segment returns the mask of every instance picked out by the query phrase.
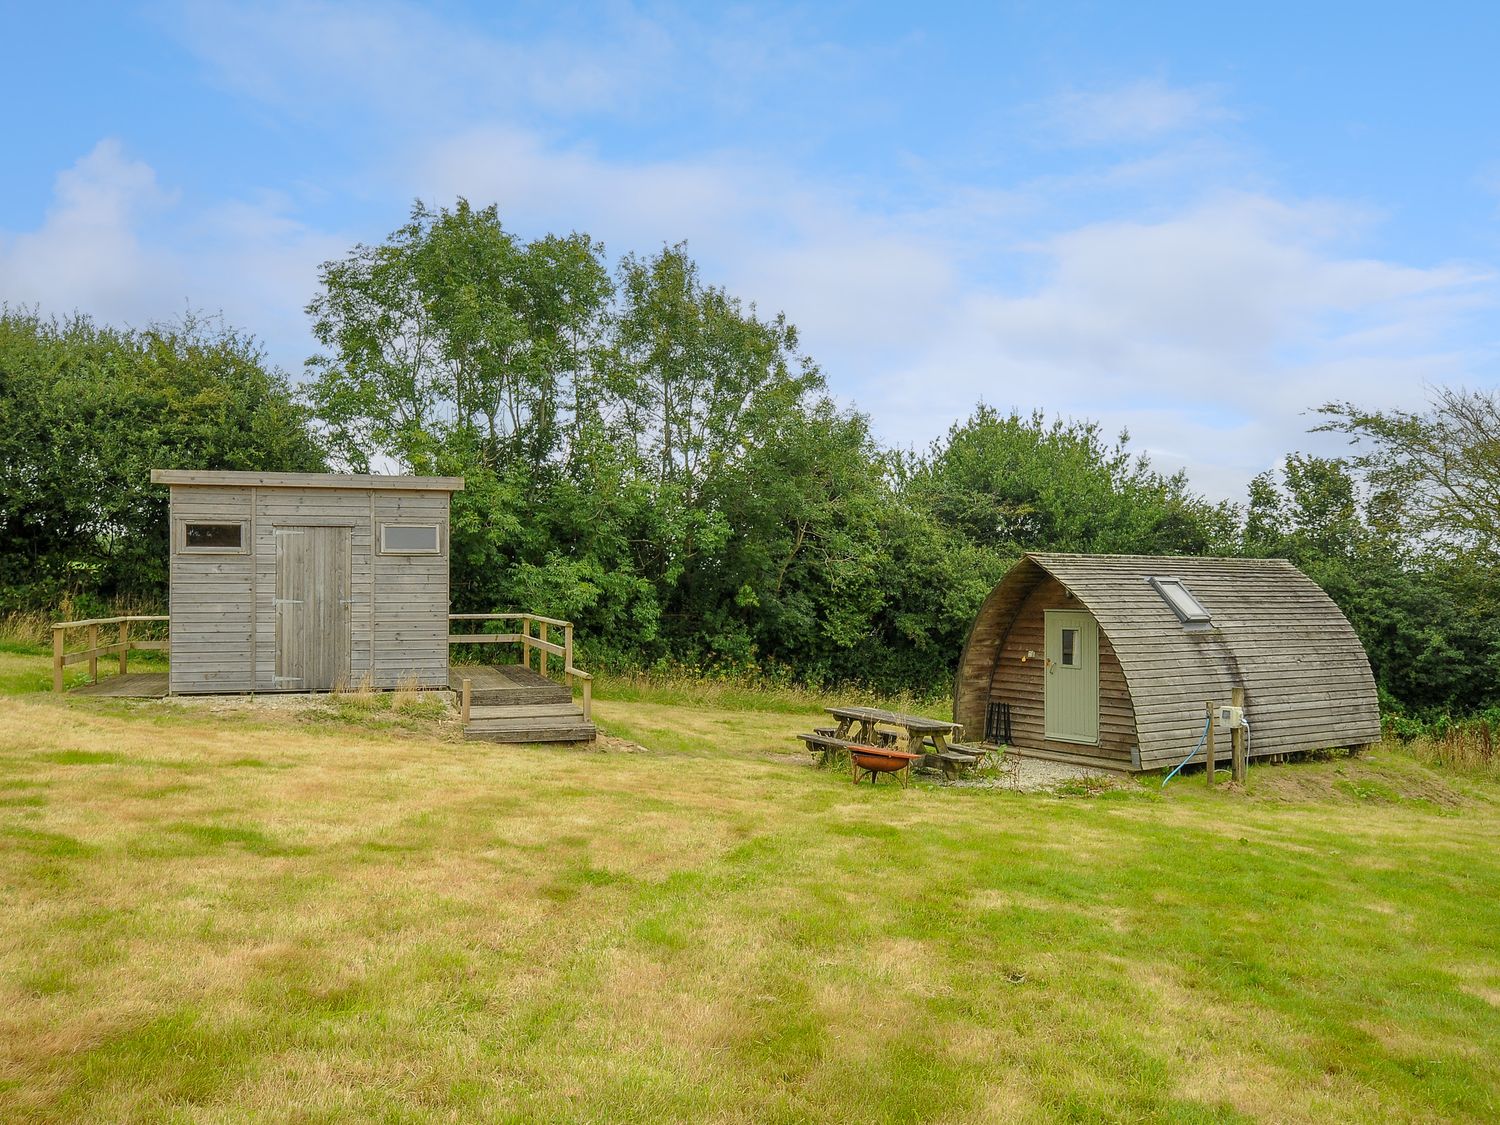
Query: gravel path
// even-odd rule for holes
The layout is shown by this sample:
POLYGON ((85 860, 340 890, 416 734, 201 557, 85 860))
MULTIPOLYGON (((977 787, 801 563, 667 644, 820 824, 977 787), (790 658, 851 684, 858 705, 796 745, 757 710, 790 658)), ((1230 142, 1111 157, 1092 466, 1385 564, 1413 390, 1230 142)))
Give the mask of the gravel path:
POLYGON ((1117 772, 1090 768, 1050 760, 1010 755, 1002 757, 998 772, 999 776, 964 778, 947 783, 953 786, 1009 790, 1023 792, 1045 792, 1054 790, 1061 786, 1081 786, 1092 790, 1113 788, 1128 783, 1128 776, 1117 772))

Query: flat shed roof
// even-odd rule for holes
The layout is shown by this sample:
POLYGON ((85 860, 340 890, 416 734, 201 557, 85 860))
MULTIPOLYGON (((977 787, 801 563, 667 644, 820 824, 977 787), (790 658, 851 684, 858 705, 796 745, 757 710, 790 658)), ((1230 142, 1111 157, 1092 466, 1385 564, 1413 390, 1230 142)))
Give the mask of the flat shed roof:
POLYGON ((151 483, 156 484, 187 486, 216 486, 307 489, 312 488, 405 491, 438 491, 455 492, 464 490, 464 477, 296 473, 263 473, 239 471, 215 471, 151 469, 151 483))

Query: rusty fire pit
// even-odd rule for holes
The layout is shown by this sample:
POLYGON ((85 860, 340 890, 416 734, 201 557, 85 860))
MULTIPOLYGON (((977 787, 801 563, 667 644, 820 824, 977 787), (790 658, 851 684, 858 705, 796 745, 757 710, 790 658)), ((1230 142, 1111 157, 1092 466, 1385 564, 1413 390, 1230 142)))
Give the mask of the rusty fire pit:
POLYGON ((923 755, 906 751, 862 745, 849 747, 854 782, 858 784, 862 780, 861 771, 867 773, 873 786, 878 775, 884 773, 897 773, 904 785, 908 779, 911 763, 923 755))

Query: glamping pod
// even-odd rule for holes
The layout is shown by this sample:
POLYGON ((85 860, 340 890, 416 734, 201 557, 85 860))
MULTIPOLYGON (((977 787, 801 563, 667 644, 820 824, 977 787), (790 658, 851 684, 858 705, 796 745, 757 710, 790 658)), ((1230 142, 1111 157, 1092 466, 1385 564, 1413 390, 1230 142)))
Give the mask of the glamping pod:
MULTIPOLYGON (((984 601, 965 645, 955 683, 954 716, 972 739, 982 731, 986 743, 1006 743, 1019 753, 1127 771, 1176 766, 1197 745, 1205 725, 1205 703, 1230 704, 1233 689, 1243 689, 1250 758, 1370 744, 1381 738, 1376 689, 1365 652, 1345 616, 1318 586, 1285 560, 1032 553, 1023 557, 984 601)), ((1227 761, 1229 738, 1218 738, 1215 757, 1227 761)))
POLYGON ((462 478, 157 470, 151 479, 170 488, 170 689, 171 693, 310 692, 368 684, 374 688, 448 687, 449 495, 463 488, 462 478))

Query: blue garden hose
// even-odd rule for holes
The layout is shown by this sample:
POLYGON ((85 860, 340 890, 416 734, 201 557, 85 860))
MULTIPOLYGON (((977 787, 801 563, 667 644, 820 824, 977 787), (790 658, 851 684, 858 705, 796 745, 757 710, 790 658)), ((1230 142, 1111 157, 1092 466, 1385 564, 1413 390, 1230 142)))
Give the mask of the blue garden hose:
MULTIPOLYGON (((1164 779, 1162 783, 1162 788, 1191 760, 1204 745, 1214 716, 1210 715, 1206 718, 1203 731, 1197 744, 1194 748, 1164 779)), ((1214 763, 1208 763, 1208 768, 1214 768, 1214 763)))

